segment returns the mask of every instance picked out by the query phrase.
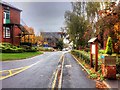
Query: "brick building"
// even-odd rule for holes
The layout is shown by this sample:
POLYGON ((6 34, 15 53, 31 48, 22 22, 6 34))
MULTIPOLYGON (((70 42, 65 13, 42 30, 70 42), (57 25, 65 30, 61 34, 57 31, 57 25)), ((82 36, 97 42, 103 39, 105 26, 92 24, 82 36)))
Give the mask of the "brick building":
POLYGON ((56 45, 57 41, 63 37, 65 33, 61 32, 41 32, 41 35, 43 39, 43 46, 51 47, 56 48, 56 45))
POLYGON ((10 43, 14 45, 18 45, 16 46, 20 45, 21 39, 22 36, 28 34, 28 33, 20 23, 20 14, 22 10, 19 9, 5 2, 0 2, 0 31, 1 35, 0 33, 0 38, 2 38, 2 40, 0 40, 0 42, 6 42, 10 43))

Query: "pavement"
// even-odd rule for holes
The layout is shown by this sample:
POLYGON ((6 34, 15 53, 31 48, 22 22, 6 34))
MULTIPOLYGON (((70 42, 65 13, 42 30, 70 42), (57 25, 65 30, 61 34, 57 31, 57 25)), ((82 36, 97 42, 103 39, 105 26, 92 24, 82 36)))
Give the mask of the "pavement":
POLYGON ((111 89, 109 90, 120 90, 120 81, 118 80, 114 80, 106 79, 105 81, 107 84, 111 89))
POLYGON ((63 76, 63 81, 62 88, 75 88, 84 89, 82 88, 86 89, 87 89, 87 88, 92 90, 93 89, 95 88, 95 81, 91 80, 92 79, 87 78, 87 73, 81 70, 83 70, 83 69, 74 59, 71 55, 70 53, 66 53, 64 56, 64 61, 63 76))
MULTIPOLYGON (((120 90, 120 80, 117 80, 107 79, 102 82, 110 89, 108 90, 120 90)), ((79 63, 82 67, 83 69, 87 69, 83 67, 85 66, 83 66, 79 63)), ((75 57, 74 58, 77 60, 75 57)), ((85 71, 88 73, 86 70, 85 71)))

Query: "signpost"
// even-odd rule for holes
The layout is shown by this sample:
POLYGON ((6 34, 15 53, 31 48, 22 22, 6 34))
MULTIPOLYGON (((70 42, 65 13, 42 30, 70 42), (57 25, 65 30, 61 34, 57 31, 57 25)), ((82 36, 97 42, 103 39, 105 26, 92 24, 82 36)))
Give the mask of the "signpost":
POLYGON ((88 42, 90 43, 90 64, 92 68, 94 66, 93 63, 93 55, 95 55, 95 67, 95 71, 98 71, 98 40, 96 36, 95 38, 91 38, 88 42))

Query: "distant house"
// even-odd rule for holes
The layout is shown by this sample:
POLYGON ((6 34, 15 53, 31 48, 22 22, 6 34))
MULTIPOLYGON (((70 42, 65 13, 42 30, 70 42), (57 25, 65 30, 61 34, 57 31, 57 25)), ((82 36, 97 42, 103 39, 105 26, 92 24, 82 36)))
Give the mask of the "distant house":
POLYGON ((14 45, 18 45, 16 46, 20 45, 21 41, 21 37, 27 34, 28 34, 27 30, 23 29, 25 28, 20 24, 20 14, 22 10, 19 9, 5 2, 2 2, 1 0, 0 5, 0 34, 1 32, 0 38, 2 38, 2 40, 0 40, 0 42, 6 42, 10 43, 14 45))
POLYGON ((51 47, 55 48, 56 46, 57 41, 63 37, 64 33, 60 32, 41 32, 41 35, 43 38, 44 39, 43 46, 47 47, 51 47))

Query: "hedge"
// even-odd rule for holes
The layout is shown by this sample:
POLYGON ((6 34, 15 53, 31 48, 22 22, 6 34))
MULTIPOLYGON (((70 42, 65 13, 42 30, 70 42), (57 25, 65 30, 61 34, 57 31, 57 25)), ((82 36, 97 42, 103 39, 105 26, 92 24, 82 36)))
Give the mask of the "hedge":
POLYGON ((41 51, 54 51, 54 49, 52 48, 50 48, 38 47, 38 50, 41 51))
POLYGON ((89 53, 85 52, 86 51, 73 50, 70 52, 78 58, 80 58, 80 59, 85 61, 85 63, 89 64, 90 62, 90 58, 89 53))
MULTIPOLYGON (((72 50, 71 53, 72 54, 76 56, 77 58, 81 58, 80 59, 85 61, 85 63, 90 64, 90 54, 84 51, 76 50, 72 50)), ((118 54, 116 61, 117 73, 119 73, 120 75, 120 56, 118 54)), ((101 68, 101 63, 103 62, 98 61, 98 65, 99 71, 101 68)), ((98 52, 104 53, 106 51, 102 50, 98 52)), ((94 61, 93 63, 95 64, 94 61)))
POLYGON ((2 51, 2 53, 16 53, 29 52, 34 52, 38 51, 37 47, 34 47, 26 46, 26 48, 25 48, 21 46, 17 46, 19 47, 13 45, 9 43, 0 43, 0 51, 2 51))

